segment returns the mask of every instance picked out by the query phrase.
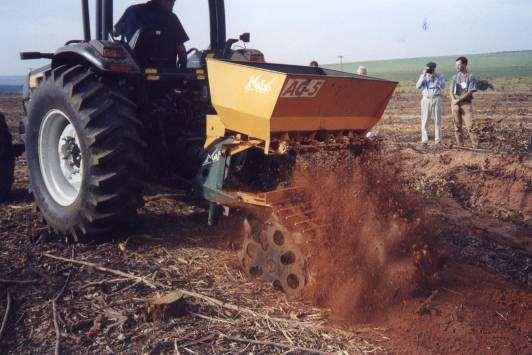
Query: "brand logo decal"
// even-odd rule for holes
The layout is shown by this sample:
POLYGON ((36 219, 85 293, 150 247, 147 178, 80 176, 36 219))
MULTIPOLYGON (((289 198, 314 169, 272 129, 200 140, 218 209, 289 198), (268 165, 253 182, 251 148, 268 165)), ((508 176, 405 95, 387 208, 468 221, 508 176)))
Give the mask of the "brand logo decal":
POLYGON ((311 98, 316 97, 319 92, 323 86, 326 80, 312 79, 289 79, 283 88, 281 95, 281 98, 298 98, 302 97, 311 98))
POLYGON ((256 76, 252 76, 249 80, 247 84, 245 85, 244 89, 249 92, 255 92, 264 95, 270 93, 272 89, 272 86, 276 79, 274 78, 270 81, 268 82, 262 78, 261 74, 256 76))
POLYGON ((217 150, 208 154, 202 166, 205 166, 210 165, 220 160, 222 156, 222 151, 219 149, 217 149, 217 150))

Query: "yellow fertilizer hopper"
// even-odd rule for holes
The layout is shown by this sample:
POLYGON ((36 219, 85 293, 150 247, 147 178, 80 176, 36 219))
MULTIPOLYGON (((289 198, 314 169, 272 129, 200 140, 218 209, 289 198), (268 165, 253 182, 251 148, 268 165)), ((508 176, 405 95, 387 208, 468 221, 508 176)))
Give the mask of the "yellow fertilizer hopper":
POLYGON ((330 138, 350 138, 359 136, 373 127, 380 119, 396 87, 396 82, 320 68, 266 63, 233 62, 208 58, 207 63, 211 101, 218 115, 208 116, 206 147, 229 132, 242 134, 264 149, 267 154, 279 148, 287 149, 287 144, 316 142, 321 137, 323 142, 330 138))
POLYGON ((251 277, 260 277, 290 295, 298 296, 313 282, 307 268, 308 262, 305 245, 311 238, 319 238, 325 225, 314 216, 304 190, 296 187, 278 189, 280 183, 287 182, 277 178, 291 168, 290 164, 276 163, 296 154, 299 150, 345 147, 365 137, 365 133, 379 121, 393 93, 397 83, 385 80, 319 68, 263 63, 233 62, 208 58, 207 63, 211 102, 217 114, 207 116, 205 148, 209 153, 205 163, 202 193, 206 199, 218 205, 243 210, 246 216, 243 227, 243 244, 239 259, 243 269, 251 277), (253 163, 240 165, 238 157, 251 152, 260 152, 250 159, 253 163))

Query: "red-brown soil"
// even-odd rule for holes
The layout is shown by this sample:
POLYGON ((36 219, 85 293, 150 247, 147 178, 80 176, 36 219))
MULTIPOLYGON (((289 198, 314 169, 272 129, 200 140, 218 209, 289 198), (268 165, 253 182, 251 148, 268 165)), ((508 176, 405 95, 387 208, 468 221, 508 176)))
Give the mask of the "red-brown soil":
MULTIPOLYGON (((473 151, 452 146, 449 113, 444 116, 445 144, 439 147, 419 145, 419 97, 411 94, 396 94, 379 129, 383 154, 394 158, 402 166, 400 179, 425 202, 424 211, 438 222, 428 237, 442 243, 448 257, 439 286, 414 297, 403 297, 370 319, 356 318, 355 307, 341 317, 329 309, 290 300, 267 284, 246 280, 237 264, 237 243, 224 237, 224 229, 205 227, 206 212, 170 198, 148 201, 141 211, 137 228, 126 238, 99 245, 76 245, 73 258, 140 275, 160 285, 155 289, 86 267, 74 266, 44 257, 44 252, 71 258, 72 249, 47 236, 28 192, 24 158, 19 158, 12 201, 0 206, 0 279, 35 280, 32 284, 3 284, 0 293, 0 318, 6 309, 6 289, 13 297, 13 306, 0 345, 1 353, 53 352, 55 339, 51 301, 64 284, 70 271, 70 282, 58 304, 59 324, 62 333, 61 348, 64 352, 119 353, 160 353, 193 351, 202 353, 283 352, 297 346, 324 351, 419 353, 530 353, 532 348, 531 172, 531 92, 509 93, 488 92, 477 95, 475 105, 482 136, 482 151, 473 151), (187 299, 187 315, 160 323, 144 322, 145 299, 176 288, 192 290, 253 311, 261 316, 219 308, 193 298, 187 299), (287 347, 238 341, 235 337, 276 342, 287 347), (289 319, 281 322, 265 319, 263 315, 289 319)), ((18 97, 0 97, 0 106, 14 132, 22 114, 18 97)), ((350 293, 334 295, 333 299, 349 299, 350 293)))
POLYGON ((451 264, 445 270, 443 284, 438 293, 421 309, 422 302, 407 302, 389 309, 385 319, 374 324, 380 332, 391 338, 393 352, 400 353, 413 353, 514 354, 530 353, 532 338, 532 298, 530 290, 521 289, 510 283, 476 268, 461 264, 451 264))
POLYGON ((400 165, 390 157, 379 152, 378 147, 366 146, 362 154, 354 155, 347 151, 316 154, 304 159, 305 167, 297 171, 294 184, 303 186, 308 193, 316 219, 323 227, 308 235, 309 271, 312 281, 305 292, 305 299, 319 305, 329 307, 334 318, 360 322, 368 322, 387 312, 389 307, 421 294, 426 294, 439 283, 441 266, 444 260, 443 244, 438 246, 436 220, 425 211, 423 200, 400 181, 400 165))

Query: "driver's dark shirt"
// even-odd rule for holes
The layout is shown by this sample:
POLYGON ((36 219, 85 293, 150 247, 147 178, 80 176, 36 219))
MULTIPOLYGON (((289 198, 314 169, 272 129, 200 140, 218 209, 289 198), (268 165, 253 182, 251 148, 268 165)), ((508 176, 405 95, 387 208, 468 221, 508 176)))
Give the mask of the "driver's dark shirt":
POLYGON ((128 8, 115 26, 117 34, 125 37, 128 43, 140 28, 148 27, 160 29, 171 32, 174 31, 175 37, 170 38, 177 38, 177 43, 182 44, 188 41, 189 38, 177 16, 172 12, 168 11, 152 1, 150 1, 144 4, 133 5, 128 8))

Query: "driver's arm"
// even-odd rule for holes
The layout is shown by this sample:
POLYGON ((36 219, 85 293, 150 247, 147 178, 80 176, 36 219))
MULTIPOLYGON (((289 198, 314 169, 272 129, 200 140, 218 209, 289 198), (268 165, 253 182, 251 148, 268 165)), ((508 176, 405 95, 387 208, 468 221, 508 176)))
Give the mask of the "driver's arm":
POLYGON ((187 63, 187 53, 186 48, 184 44, 180 44, 179 46, 178 44, 178 67, 181 69, 186 69, 187 63))
POLYGON ((187 56, 186 49, 184 43, 186 43, 189 39, 188 35, 187 34, 177 16, 174 15, 175 17, 177 29, 178 54, 178 67, 181 69, 185 69, 187 65, 187 56))
POLYGON ((113 35, 116 37, 120 36, 125 37, 128 42, 130 40, 134 33, 140 26, 137 21, 136 10, 136 8, 132 6, 127 9, 119 20, 116 24, 113 29, 113 35))

